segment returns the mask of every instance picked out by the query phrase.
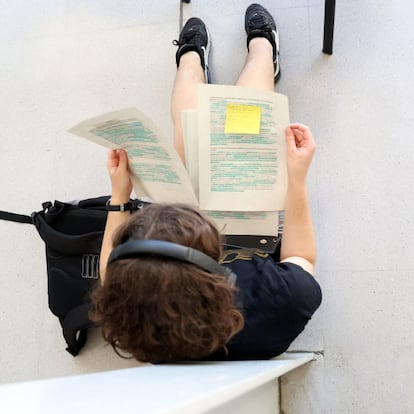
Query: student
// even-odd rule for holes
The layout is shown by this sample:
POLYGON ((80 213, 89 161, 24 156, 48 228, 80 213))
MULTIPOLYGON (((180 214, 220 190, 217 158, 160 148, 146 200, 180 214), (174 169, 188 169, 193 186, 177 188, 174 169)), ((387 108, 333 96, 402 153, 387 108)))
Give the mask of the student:
MULTIPOLYGON (((126 210, 132 189, 128 168, 127 153, 122 150, 113 150, 109 152, 107 165, 112 186, 112 195, 107 220, 101 254, 100 268, 101 284, 91 293, 94 306, 93 319, 101 325, 104 337, 120 355, 131 356, 142 362, 163 362, 193 359, 267 359, 283 353, 301 332, 321 302, 321 290, 313 276, 316 257, 316 246, 306 187, 306 176, 316 146, 310 129, 301 124, 292 124, 286 130, 288 182, 283 237, 279 262, 261 251, 222 251, 220 234, 213 222, 196 208, 180 204, 153 204, 133 214, 126 210), (189 247, 205 254, 217 266, 213 269, 164 256, 164 247, 175 247, 185 249, 189 247), (138 245, 136 239, 160 247, 160 254, 148 254, 134 250, 138 245), (160 241, 174 244, 159 245, 160 241)), ((208 56, 210 41, 206 26, 199 18, 191 18, 185 25, 179 37, 176 58, 178 67, 172 98, 172 111, 175 147, 184 162, 184 155, 180 111, 197 107, 196 86, 209 80, 208 56)), ((258 4, 252 4, 246 11, 245 20, 248 54, 246 63, 236 84, 271 91, 280 74, 278 36, 275 23, 268 11, 258 4)))

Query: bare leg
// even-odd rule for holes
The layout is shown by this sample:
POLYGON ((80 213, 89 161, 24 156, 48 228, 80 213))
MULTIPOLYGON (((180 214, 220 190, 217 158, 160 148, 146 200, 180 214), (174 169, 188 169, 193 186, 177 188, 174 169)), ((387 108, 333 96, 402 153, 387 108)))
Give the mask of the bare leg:
POLYGON ((171 105, 171 111, 174 128, 174 147, 185 164, 185 157, 182 126, 181 119, 181 111, 188 109, 197 109, 197 88, 199 84, 205 83, 205 77, 203 69, 201 65, 200 57, 197 52, 190 51, 181 57, 179 66, 177 70, 172 96, 171 105))
POLYGON ((236 83, 239 86, 251 87, 264 90, 274 91, 274 77, 273 54, 273 49, 271 43, 266 38, 260 37, 256 37, 251 40, 249 44, 249 51, 245 65, 236 83))

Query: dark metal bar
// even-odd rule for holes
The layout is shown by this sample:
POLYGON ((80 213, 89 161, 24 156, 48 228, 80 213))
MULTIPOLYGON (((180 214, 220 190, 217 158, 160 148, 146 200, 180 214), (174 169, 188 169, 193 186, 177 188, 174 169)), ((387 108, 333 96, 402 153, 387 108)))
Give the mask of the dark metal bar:
POLYGON ((332 56, 333 50, 334 24, 335 16, 335 6, 336 0, 325 0, 325 4, 324 27, 323 50, 323 52, 332 56))

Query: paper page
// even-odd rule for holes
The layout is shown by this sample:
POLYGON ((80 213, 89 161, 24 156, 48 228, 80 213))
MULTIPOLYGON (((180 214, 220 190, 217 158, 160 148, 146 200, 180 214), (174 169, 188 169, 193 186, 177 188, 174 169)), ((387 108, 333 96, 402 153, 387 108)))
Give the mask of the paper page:
MULTIPOLYGON (((204 211, 217 225, 222 234, 231 235, 277 235, 279 214, 275 212, 254 212, 210 211, 204 211)), ((198 115, 196 110, 186 110, 182 112, 182 120, 187 171, 188 171, 196 194, 198 197, 198 133, 197 129, 198 119, 198 115)))
POLYGON ((146 195, 156 202, 180 202, 198 205, 188 174, 181 160, 172 145, 163 138, 159 130, 148 118, 135 108, 129 108, 109 113, 89 119, 68 130, 72 133, 109 148, 122 148, 127 150, 134 188, 137 196, 146 195))
POLYGON ((288 101, 285 95, 234 86, 210 85, 200 85, 199 90, 198 112, 199 158, 199 194, 200 208, 204 210, 223 211, 274 211, 283 209, 287 188, 286 149, 284 130, 289 123, 288 101), (257 128, 258 115, 260 127, 259 133, 255 133, 254 124, 257 128), (243 126, 235 134, 237 120, 243 126), (243 116, 247 118, 241 123, 243 116))
POLYGON ((217 225, 221 233, 227 235, 245 235, 270 236, 278 234, 279 220, 279 212, 262 212, 224 211, 204 211, 217 225))
POLYGON ((181 116, 183 133, 184 146, 186 162, 186 166, 197 200, 199 196, 199 182, 198 178, 199 174, 198 159, 198 118, 196 110, 186 110, 181 112, 181 116))

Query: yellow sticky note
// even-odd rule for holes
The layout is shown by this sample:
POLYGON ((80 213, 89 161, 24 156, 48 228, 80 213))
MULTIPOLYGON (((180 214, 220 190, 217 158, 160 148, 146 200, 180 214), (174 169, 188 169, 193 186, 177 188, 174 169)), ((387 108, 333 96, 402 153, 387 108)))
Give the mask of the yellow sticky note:
POLYGON ((259 134, 260 130, 261 116, 261 109, 259 106, 236 104, 227 104, 226 110, 225 133, 228 134, 259 134))

